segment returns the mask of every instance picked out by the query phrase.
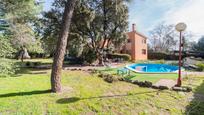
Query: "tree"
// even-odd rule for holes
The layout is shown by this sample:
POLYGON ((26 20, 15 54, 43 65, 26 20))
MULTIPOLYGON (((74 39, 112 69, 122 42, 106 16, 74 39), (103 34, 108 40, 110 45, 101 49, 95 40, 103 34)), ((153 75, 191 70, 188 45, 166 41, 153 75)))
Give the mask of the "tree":
POLYGON ((204 52, 204 36, 202 36, 198 41, 198 42, 193 45, 192 50, 197 51, 199 51, 204 52))
POLYGON ((162 23, 158 25, 151 31, 150 32, 150 43, 153 50, 153 51, 166 52, 175 48, 174 46, 175 46, 177 42, 176 38, 176 34, 175 27, 174 25, 167 25, 163 23, 162 23))
POLYGON ((0 30, 4 30, 3 35, 7 37, 10 41, 15 49, 20 50, 24 47, 30 51, 35 52, 42 52, 41 44, 40 43, 38 39, 37 40, 33 30, 33 25, 39 14, 41 9, 41 4, 39 4, 35 1, 37 0, 1 0, 0 3, 0 13, 2 20, 3 24, 0 24, 0 30))
POLYGON ((74 23, 75 31, 81 37, 86 45, 87 46, 94 52, 97 57, 99 61, 99 64, 103 64, 103 54, 105 49, 109 47, 110 44, 114 44, 115 46, 120 44, 124 41, 126 40, 126 34, 128 23, 127 21, 128 17, 128 10, 127 6, 123 0, 117 0, 119 1, 111 0, 97 0, 93 2, 88 2, 81 5, 75 13, 74 16, 74 20, 80 19, 81 22, 77 23, 78 22, 74 23), (117 10, 116 8, 115 6, 117 6, 117 10))
POLYGON ((0 58, 12 57, 12 53, 15 51, 12 46, 9 40, 7 40, 9 39, 1 35, 0 36, 0 58))
MULTIPOLYGON (((77 2, 75 11, 74 11, 72 24, 71 24, 69 40, 67 48, 71 55, 79 56, 81 55, 83 57, 87 51, 91 51, 93 55, 97 56, 101 64, 103 61, 103 53, 105 49, 110 48, 110 44, 114 44, 116 46, 120 46, 126 39, 126 33, 128 25, 128 10, 127 6, 123 0, 97 0, 93 1, 85 1, 77 2), (76 54, 72 54, 75 52, 80 52, 76 54)), ((47 12, 44 12, 41 21, 43 23, 42 30, 44 30, 39 32, 42 34, 42 40, 44 41, 46 49, 50 50, 51 54, 53 52, 53 48, 56 48, 55 44, 57 33, 59 33, 59 25, 61 22, 62 13, 61 10, 64 5, 64 2, 56 1, 53 3, 54 8, 47 12)))
MULTIPOLYGON (((192 48, 194 44, 195 41, 192 41, 192 37, 194 36, 192 32, 186 31, 185 30, 182 34, 183 38, 182 36, 183 50, 183 51, 187 51, 192 50, 192 48)), ((179 44, 176 45, 179 46, 179 44)))
POLYGON ((65 2, 65 7, 62 22, 61 29, 60 31, 58 40, 55 53, 54 59, 52 67, 51 80, 51 90, 54 92, 61 92, 61 73, 64 57, 67 44, 67 40, 69 33, 70 26, 73 13, 75 5, 75 4, 77 0, 67 0, 66 4, 65 2))
POLYGON ((0 20, 0 32, 2 32, 8 29, 9 25, 8 24, 5 20, 1 19, 0 20))

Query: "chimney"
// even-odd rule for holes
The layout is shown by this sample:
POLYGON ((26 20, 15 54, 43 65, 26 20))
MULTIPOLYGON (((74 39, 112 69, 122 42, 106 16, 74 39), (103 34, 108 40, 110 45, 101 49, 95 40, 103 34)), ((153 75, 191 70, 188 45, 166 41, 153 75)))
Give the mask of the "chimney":
POLYGON ((132 27, 132 31, 135 31, 135 24, 133 22, 132 27))

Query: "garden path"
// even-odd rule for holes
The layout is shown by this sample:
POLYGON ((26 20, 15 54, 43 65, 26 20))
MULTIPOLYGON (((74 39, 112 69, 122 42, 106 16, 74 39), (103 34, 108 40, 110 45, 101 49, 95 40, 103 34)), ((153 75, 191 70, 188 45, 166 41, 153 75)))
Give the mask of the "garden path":
POLYGON ((176 85, 176 81, 175 81, 171 79, 161 79, 153 85, 158 86, 168 86, 166 87, 171 88, 176 85))

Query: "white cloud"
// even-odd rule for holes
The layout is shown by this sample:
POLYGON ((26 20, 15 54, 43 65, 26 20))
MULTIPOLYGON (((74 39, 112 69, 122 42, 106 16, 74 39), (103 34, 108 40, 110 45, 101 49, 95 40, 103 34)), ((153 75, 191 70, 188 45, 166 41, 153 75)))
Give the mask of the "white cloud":
POLYGON ((157 24, 162 22, 164 21, 163 18, 166 12, 168 12, 170 9, 179 5, 178 1, 181 2, 186 0, 133 0, 135 1, 130 4, 129 5, 130 16, 129 20, 130 24, 130 29, 132 23, 136 23, 137 27, 137 31, 138 30, 147 35, 148 35, 149 31, 153 29, 157 24))
POLYGON ((193 32, 196 36, 194 37, 196 41, 201 35, 204 35, 204 0, 186 0, 186 2, 180 7, 174 7, 169 10, 164 17, 163 20, 171 24, 175 24, 179 22, 184 22, 188 25, 187 30, 193 32))

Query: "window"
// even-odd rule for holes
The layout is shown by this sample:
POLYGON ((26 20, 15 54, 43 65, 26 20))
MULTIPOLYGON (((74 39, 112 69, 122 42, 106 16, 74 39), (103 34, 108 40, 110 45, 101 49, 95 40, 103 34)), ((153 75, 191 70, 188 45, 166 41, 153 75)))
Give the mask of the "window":
POLYGON ((146 44, 146 39, 144 39, 144 44, 146 44))
POLYGON ((143 38, 142 43, 146 44, 146 39, 144 39, 143 38))
POLYGON ((146 55, 146 49, 142 49, 142 54, 146 55))
POLYGON ((129 39, 126 41, 129 43, 131 43, 131 40, 129 39))

